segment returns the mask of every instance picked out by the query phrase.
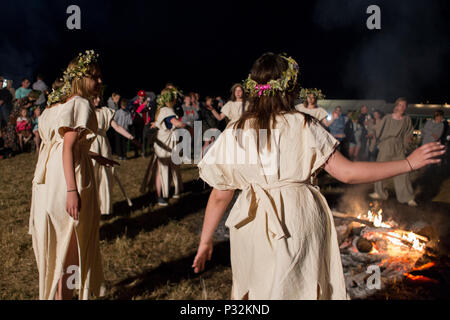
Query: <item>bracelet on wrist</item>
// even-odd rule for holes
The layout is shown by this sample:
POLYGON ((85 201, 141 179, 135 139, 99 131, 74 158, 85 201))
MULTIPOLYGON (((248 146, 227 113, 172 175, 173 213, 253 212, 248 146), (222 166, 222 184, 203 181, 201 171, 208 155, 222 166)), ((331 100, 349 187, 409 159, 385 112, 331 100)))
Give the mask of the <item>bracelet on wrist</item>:
POLYGON ((72 189, 74 190, 70 190, 66 191, 69 193, 70 192, 78 192, 78 190, 76 189, 72 189))
POLYGON ((412 172, 413 170, 414 172, 414 168, 413 167, 407 158, 404 160, 406 160, 412 172))

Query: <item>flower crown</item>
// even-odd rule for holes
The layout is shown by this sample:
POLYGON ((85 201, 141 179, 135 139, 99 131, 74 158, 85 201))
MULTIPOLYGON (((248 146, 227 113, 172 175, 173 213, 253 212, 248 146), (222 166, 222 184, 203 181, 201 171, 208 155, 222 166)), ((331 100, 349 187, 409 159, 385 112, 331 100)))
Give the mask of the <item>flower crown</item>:
POLYGON ((161 94, 157 96, 157 106, 160 108, 165 106, 166 102, 170 102, 182 97, 182 92, 175 88, 171 87, 172 88, 165 88, 161 94))
POLYGON ((251 74, 244 82, 244 87, 250 97, 257 97, 274 95, 276 91, 280 91, 284 95, 286 91, 290 91, 294 88, 298 78, 299 70, 299 66, 297 62, 291 57, 286 57, 285 55, 281 55, 288 63, 288 67, 286 71, 283 72, 281 77, 275 80, 271 80, 265 84, 259 84, 251 78, 251 74))
POLYGON ((63 73, 63 77, 59 80, 63 82, 63 86, 57 89, 53 89, 48 98, 47 104, 48 106, 52 105, 61 101, 71 93, 72 87, 72 81, 76 79, 80 79, 84 77, 88 74, 88 66, 93 63, 97 61, 99 55, 92 50, 86 50, 84 54, 79 53, 77 63, 73 66, 68 67, 63 73))
POLYGON ((300 98, 302 101, 306 101, 309 94, 313 94, 317 100, 321 100, 325 99, 326 96, 322 93, 321 89, 313 88, 302 88, 300 92, 300 98))

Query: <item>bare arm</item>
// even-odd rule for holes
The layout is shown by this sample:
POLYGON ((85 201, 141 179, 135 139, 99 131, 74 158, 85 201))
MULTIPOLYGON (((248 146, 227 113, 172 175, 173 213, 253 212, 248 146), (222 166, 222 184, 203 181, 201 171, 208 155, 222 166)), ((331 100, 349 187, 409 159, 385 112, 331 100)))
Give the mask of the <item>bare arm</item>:
POLYGON ((75 178, 74 158, 74 154, 73 150, 76 143, 79 134, 75 131, 67 131, 64 135, 63 150, 62 157, 64 173, 66 183, 67 191, 66 206, 66 210, 73 219, 78 220, 81 204, 75 178))
POLYGON ((445 153, 444 146, 439 143, 429 143, 415 150, 411 155, 407 157, 408 161, 404 160, 385 162, 353 162, 344 157, 339 151, 335 152, 326 163, 325 170, 331 175, 338 180, 345 183, 352 184, 370 183, 386 179, 412 171, 408 160, 414 171, 428 164, 440 163, 441 159, 432 159, 445 153))
POLYGON ((214 188, 211 193, 208 202, 206 209, 198 252, 194 260, 193 267, 195 272, 197 273, 203 270, 206 260, 210 260, 212 252, 212 246, 213 236, 216 229, 223 216, 224 213, 233 197, 234 190, 230 190, 222 191, 214 188))
POLYGON ((326 120, 328 119, 323 119, 321 123, 326 127, 328 127, 332 124, 326 120))
POLYGON ((212 110, 211 111, 216 119, 219 121, 221 121, 226 117, 224 113, 220 113, 220 114, 215 110, 214 109, 212 110))
POLYGON ((133 141, 134 137, 114 120, 111 121, 111 126, 116 132, 120 134, 126 138, 133 141))
POLYGON ((185 124, 181 121, 175 118, 172 118, 170 122, 171 122, 173 126, 178 128, 182 128, 186 127, 186 124, 185 124))

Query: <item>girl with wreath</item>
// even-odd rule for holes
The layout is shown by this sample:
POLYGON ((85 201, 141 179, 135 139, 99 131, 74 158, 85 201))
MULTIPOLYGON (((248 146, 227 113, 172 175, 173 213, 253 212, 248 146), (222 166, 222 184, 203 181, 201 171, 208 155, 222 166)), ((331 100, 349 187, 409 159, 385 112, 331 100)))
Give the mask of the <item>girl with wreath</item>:
POLYGON ((152 159, 151 167, 156 174, 156 188, 158 199, 158 205, 167 207, 168 203, 166 200, 169 196, 169 192, 170 182, 169 177, 171 174, 175 188, 175 192, 172 198, 179 198, 182 191, 182 183, 181 176, 178 165, 174 164, 171 158, 172 151, 176 145, 176 138, 173 130, 180 128, 185 128, 186 124, 179 120, 173 108, 182 94, 174 86, 163 89, 157 100, 158 108, 155 115, 155 122, 151 124, 158 129, 157 135, 154 147, 156 158, 152 159))
POLYGON ((303 102, 295 107, 298 111, 311 115, 318 120, 318 121, 326 127, 329 127, 330 123, 327 121, 328 113, 325 109, 322 108, 317 105, 317 101, 325 98, 321 90, 316 88, 312 89, 301 89, 300 97, 303 102))
POLYGON ((64 73, 64 78, 54 84, 54 88, 48 99, 48 106, 39 118, 39 133, 42 140, 37 164, 33 180, 32 199, 30 214, 30 232, 33 242, 33 247, 39 272, 39 298, 47 300, 73 299, 74 288, 79 290, 78 299, 89 299, 92 295, 101 296, 104 279, 99 244, 99 226, 100 214, 97 189, 92 161, 93 159, 106 166, 118 164, 89 151, 90 145, 94 141, 98 127, 95 111, 89 101, 99 93, 101 85, 100 69, 97 63, 97 55, 91 49, 73 59, 64 73))
POLYGON ((244 89, 242 85, 238 83, 233 85, 231 89, 231 96, 229 101, 221 108, 221 112, 220 114, 211 106, 206 106, 207 109, 211 111, 215 118, 219 121, 223 120, 225 117, 232 121, 238 120, 242 114, 248 107, 248 102, 246 101, 246 97, 244 89))
MULTIPOLYGON (((98 154, 108 159, 112 159, 112 151, 109 141, 107 137, 107 133, 110 127, 114 129, 116 133, 135 143, 139 149, 140 145, 135 140, 133 136, 116 122, 114 118, 115 111, 105 106, 100 108, 100 97, 95 97, 93 103, 98 124, 97 136, 91 145, 90 151, 98 154)), ((115 179, 119 186, 119 187, 131 208, 132 202, 128 197, 117 175, 117 172, 114 167, 105 167, 93 159, 94 170, 99 192, 100 211, 102 215, 109 215, 111 211, 111 196, 113 179, 115 179)))
POLYGON ((249 107, 239 120, 231 123, 214 144, 198 166, 200 177, 213 187, 206 209, 201 238, 197 253, 192 266, 197 273, 203 270, 213 251, 213 234, 233 196, 234 190, 242 190, 225 224, 230 228, 231 263, 233 284, 232 299, 346 299, 347 295, 339 248, 332 215, 326 200, 317 187, 310 184, 310 176, 322 168, 343 183, 367 183, 402 174, 440 160, 433 158, 445 152, 439 143, 429 144, 416 150, 406 159, 382 163, 351 162, 342 156, 336 149, 338 142, 312 117, 295 109, 294 101, 298 96, 298 66, 294 59, 271 53, 267 53, 260 57, 254 65, 245 86, 250 95, 249 107), (253 160, 235 163, 229 155, 239 153, 243 159, 253 160))

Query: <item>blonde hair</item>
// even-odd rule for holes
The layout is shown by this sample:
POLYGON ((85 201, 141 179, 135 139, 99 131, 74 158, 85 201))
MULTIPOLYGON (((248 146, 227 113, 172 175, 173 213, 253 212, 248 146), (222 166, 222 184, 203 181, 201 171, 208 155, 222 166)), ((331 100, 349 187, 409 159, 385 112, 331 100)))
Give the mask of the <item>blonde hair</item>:
MULTIPOLYGON (((75 96, 79 96, 88 100, 92 103, 94 98, 99 95, 100 89, 102 88, 96 85, 92 90, 89 79, 100 77, 100 69, 98 64, 95 62, 88 65, 86 75, 81 78, 76 78, 72 80, 71 84, 71 88, 70 92, 63 97, 56 103, 47 107, 50 108, 58 104, 66 103, 71 97, 75 96)), ((58 79, 53 83, 52 88, 56 90, 60 88, 65 84, 62 79, 58 79)), ((78 63, 78 57, 70 62, 67 68, 68 69, 74 68, 78 63)))
MULTIPOLYGON (((165 101, 164 105, 158 105, 157 112, 156 110, 155 117, 155 121, 157 120, 160 112, 161 108, 166 107, 173 108, 175 104, 176 100, 176 96, 174 96, 172 100, 169 101, 165 101)), ((172 91, 171 88, 166 88, 161 91, 161 96, 165 95, 164 94, 172 91)))

